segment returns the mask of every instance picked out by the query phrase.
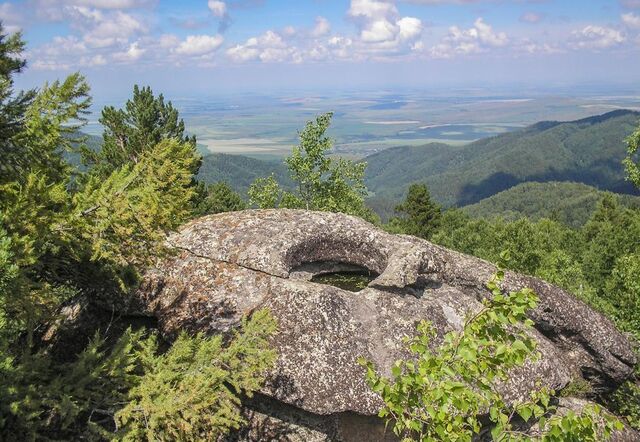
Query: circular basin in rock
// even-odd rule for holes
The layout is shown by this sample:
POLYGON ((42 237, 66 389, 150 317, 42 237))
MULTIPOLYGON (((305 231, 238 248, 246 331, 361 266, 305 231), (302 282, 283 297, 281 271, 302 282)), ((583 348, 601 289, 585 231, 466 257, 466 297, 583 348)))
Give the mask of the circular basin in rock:
MULTIPOLYGON (((225 332, 238 325, 242 317, 261 307, 268 307, 280 325, 272 343, 279 354, 277 364, 257 398, 252 403, 252 422, 286 422, 284 428, 298 435, 284 440, 382 440, 381 427, 371 424, 382 402, 366 385, 363 369, 355 361, 362 355, 384 370, 403 356, 403 337, 414 335, 418 320, 431 320, 437 331, 436 343, 450 330, 460 328, 467 314, 480 308, 482 298, 490 294, 484 285, 496 269, 491 263, 440 247, 415 237, 389 234, 358 218, 332 213, 282 209, 278 210, 252 210, 207 216, 189 223, 168 240, 177 253, 147 272, 137 295, 149 314, 156 316, 162 334, 171 340, 181 329, 210 333, 225 332), (364 272, 372 279, 358 292, 315 282, 318 275, 351 271, 364 272)), ((530 313, 542 358, 514 371, 508 384, 503 387, 510 401, 527 396, 538 380, 555 390, 563 387, 575 376, 584 376, 604 389, 613 388, 630 376, 636 360, 629 341, 607 319, 564 290, 535 278, 507 271, 502 289, 510 291, 530 286, 540 297, 539 307, 530 313)))

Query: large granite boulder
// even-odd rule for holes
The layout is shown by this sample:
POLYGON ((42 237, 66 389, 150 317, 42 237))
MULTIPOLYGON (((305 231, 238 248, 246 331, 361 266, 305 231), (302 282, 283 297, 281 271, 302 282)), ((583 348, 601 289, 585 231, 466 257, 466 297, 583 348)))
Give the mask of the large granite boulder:
MULTIPOLYGON (((394 360, 407 356, 402 351, 402 337, 414 335, 416 323, 424 318, 434 323, 439 338, 452 329, 460 329, 466 315, 480 308, 482 298, 489 295, 484 284, 497 269, 486 261, 461 254, 414 237, 389 234, 360 219, 341 214, 295 210, 250 210, 205 217, 191 222, 168 240, 177 253, 147 273, 137 296, 148 313, 156 317, 162 334, 170 340, 181 329, 211 333, 226 332, 238 324, 242 316, 264 306, 270 309, 280 325, 272 342, 280 357, 264 388, 250 406, 253 426, 245 438, 258 440, 257 430, 290 432, 284 440, 383 440, 381 427, 371 421, 381 405, 380 400, 366 385, 362 368, 355 361, 361 354, 382 369, 389 369, 394 360), (340 271, 357 271, 371 276, 367 287, 357 292, 315 282, 318 275, 340 271)), ((501 386, 511 400, 526 396, 538 381, 559 390, 576 377, 587 378, 602 390, 611 389, 631 376, 636 361, 629 341, 606 319, 570 294, 539 279, 507 271, 502 288, 509 291, 531 286, 541 300, 538 308, 530 313, 542 358, 515 371, 508 385, 501 386)))

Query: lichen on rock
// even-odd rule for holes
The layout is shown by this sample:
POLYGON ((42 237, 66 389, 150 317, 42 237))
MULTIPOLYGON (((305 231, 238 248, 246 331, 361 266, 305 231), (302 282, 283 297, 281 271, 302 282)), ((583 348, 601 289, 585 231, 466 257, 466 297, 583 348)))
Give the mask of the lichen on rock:
MULTIPOLYGON (((238 325, 242 316, 267 306, 280 325, 272 343, 280 357, 259 396, 326 422, 325 436, 340 416, 375 416, 382 402, 367 386, 362 368, 355 359, 362 355, 382 369, 390 367, 394 360, 405 357, 401 338, 415 334, 416 323, 424 319, 431 321, 438 332, 434 345, 450 330, 461 328, 465 315, 480 308, 482 298, 490 295, 484 284, 497 269, 488 262, 440 247, 415 237, 389 234, 358 218, 341 214, 282 209, 278 210, 251 210, 213 215, 190 222, 167 241, 178 252, 147 272, 136 296, 149 313, 157 318, 162 335, 170 339, 183 329, 208 333, 225 332, 238 325), (376 277, 363 290, 356 292, 310 281, 314 275, 333 269, 361 269, 376 277)), ((540 298, 539 307, 530 313, 542 358, 515 371, 504 391, 510 400, 526 397, 538 381, 554 390, 564 387, 574 376, 582 376, 598 384, 599 389, 611 389, 629 377, 636 361, 629 341, 604 317, 564 290, 537 279, 507 271, 502 287, 508 292, 530 286, 540 298)), ((262 422, 280 418, 265 416, 265 410, 255 410, 262 422)))

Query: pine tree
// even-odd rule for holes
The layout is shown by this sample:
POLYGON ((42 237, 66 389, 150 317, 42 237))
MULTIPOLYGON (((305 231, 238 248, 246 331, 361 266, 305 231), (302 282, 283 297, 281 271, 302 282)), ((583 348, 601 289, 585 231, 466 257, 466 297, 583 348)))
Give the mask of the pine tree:
MULTIPOLYGON (((102 149, 98 155, 84 151, 90 162, 96 162, 103 176, 129 163, 137 163, 142 158, 143 154, 164 139, 174 139, 196 146, 196 137, 185 135, 185 124, 170 101, 165 103, 163 95, 155 97, 150 87, 140 87, 135 85, 133 91, 133 97, 125 103, 125 109, 117 109, 112 106, 108 106, 103 109, 100 123, 105 127, 102 149)), ((199 163, 193 165, 193 174, 197 173, 199 163)))
POLYGON ((199 183, 196 189, 197 196, 196 199, 197 203, 194 209, 194 216, 201 216, 218 213, 243 210, 248 207, 240 195, 236 192, 225 182, 220 182, 207 185, 199 183))
MULTIPOLYGON (((276 325, 266 312, 255 312, 233 340, 204 336, 182 337, 171 355, 189 348, 198 349, 194 363, 172 368, 174 374, 185 380, 179 393, 163 374, 165 358, 141 331, 130 331, 106 341, 97 334, 79 355, 65 355, 72 359, 61 363, 47 352, 46 343, 38 340, 36 330, 49 327, 57 329, 60 310, 65 301, 89 300, 113 305, 136 285, 140 271, 162 252, 165 236, 193 215, 194 175, 200 161, 193 138, 184 136, 184 125, 171 105, 153 97, 150 89, 137 90, 125 111, 107 110, 106 150, 94 157, 97 163, 89 172, 75 170, 65 162, 64 151, 82 148, 83 137, 77 135, 89 105, 88 85, 79 73, 12 98, 12 75, 19 72, 25 64, 19 57, 23 44, 18 34, 0 37, 0 146, 3 166, 0 182, 0 399, 0 440, 107 440, 121 436, 114 434, 116 413, 141 397, 145 386, 152 385, 164 394, 143 415, 163 428, 174 429, 186 423, 185 414, 166 415, 159 404, 186 398, 191 404, 224 403, 226 408, 217 421, 196 413, 189 415, 190 422, 204 421, 210 434, 223 434, 239 422, 239 396, 257 390, 274 356, 267 343, 276 325), (203 369, 206 374, 217 373, 215 389, 201 389, 213 379, 206 376, 192 378, 193 371, 203 369), (220 366, 211 362, 226 355, 220 366), (227 381, 238 387, 229 391, 227 381)), ((126 420, 126 438, 135 439, 136 416, 126 420)), ((137 406, 127 408, 137 416, 137 406)))
POLYGON ((29 163, 29 156, 24 154, 24 146, 19 145, 14 138, 19 133, 23 130, 26 110, 35 96, 36 91, 32 90, 15 94, 13 90, 14 81, 13 76, 21 72, 25 66, 27 62, 19 56, 25 47, 20 32, 9 36, 4 32, 4 28, 0 22, 0 159, 0 184, 14 180, 22 174, 24 169, 29 163))
POLYGON ((417 236, 426 239, 430 239, 440 226, 442 214, 441 207, 431 199, 427 186, 424 184, 412 184, 409 188, 405 200, 400 204, 396 206, 395 211, 399 216, 393 218, 390 222, 390 229, 397 232, 417 236))

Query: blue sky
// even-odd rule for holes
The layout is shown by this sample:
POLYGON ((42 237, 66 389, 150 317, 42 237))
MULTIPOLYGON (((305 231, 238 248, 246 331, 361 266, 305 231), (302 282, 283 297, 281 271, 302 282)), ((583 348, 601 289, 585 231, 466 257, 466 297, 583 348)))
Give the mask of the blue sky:
POLYGON ((126 96, 134 83, 149 84, 158 89, 175 94, 189 95, 241 91, 268 91, 282 89, 376 88, 501 87, 571 87, 577 85, 633 85, 640 72, 640 0, 347 0, 343 1, 313 0, 283 1, 269 0, 18 0, 0 3, 0 17, 8 31, 22 30, 28 43, 26 56, 30 65, 18 83, 26 88, 77 70, 86 74, 98 96, 126 96))

